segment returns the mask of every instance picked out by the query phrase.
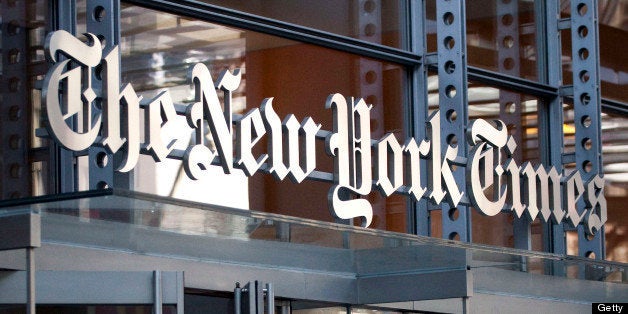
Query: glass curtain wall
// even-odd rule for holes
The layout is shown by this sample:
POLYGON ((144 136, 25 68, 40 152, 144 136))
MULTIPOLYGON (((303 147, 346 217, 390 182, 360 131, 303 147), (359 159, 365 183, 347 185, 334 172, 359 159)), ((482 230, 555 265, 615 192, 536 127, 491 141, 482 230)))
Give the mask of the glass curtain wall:
MULTIPOLYGON (((242 73, 242 81, 233 98, 235 114, 242 115, 256 108, 272 97, 272 106, 280 118, 293 113, 299 121, 310 116, 316 123, 328 128, 332 126, 331 112, 324 107, 326 98, 332 93, 363 96, 371 105, 371 133, 374 138, 381 138, 387 133, 394 133, 400 141, 404 139, 403 113, 406 72, 403 66, 252 31, 219 25, 124 3, 121 9, 121 25, 122 81, 133 83, 136 90, 148 100, 167 87, 175 103, 188 104, 194 100, 194 91, 187 78, 188 67, 196 63, 205 63, 215 79, 225 69, 232 70, 239 69, 242 73)), ((272 176, 260 174, 247 178, 241 173, 234 175, 224 175, 218 166, 204 179, 193 181, 186 176, 180 160, 156 164, 147 155, 135 171, 136 190, 221 205, 290 215, 326 221, 332 221, 325 204, 330 184, 307 180, 299 184, 276 180, 272 176)), ((393 197, 386 200, 373 192, 369 197, 375 205, 375 218, 372 227, 403 232, 406 228, 405 201, 393 197)), ((324 153, 324 141, 317 141, 317 170, 329 173, 333 172, 333 160, 324 153)), ((179 117, 180 132, 179 150, 190 145, 191 129, 185 127, 185 117, 179 117)), ((257 144, 258 155, 266 151, 268 135, 257 144)), ((207 133, 207 140, 212 146, 211 137, 207 133)))
MULTIPOLYGON (((437 68, 426 53, 437 52, 436 0, 382 1, 221 1, 181 2, 198 10, 175 14, 169 1, 122 1, 119 17, 122 70, 121 82, 130 84, 148 100, 167 87, 175 103, 185 105, 194 97, 186 75, 189 65, 200 62, 208 66, 214 78, 224 69, 241 69, 244 78, 234 97, 235 113, 246 114, 271 96, 279 118, 293 113, 299 121, 308 116, 325 128, 332 128, 331 111, 324 109, 325 98, 331 93, 362 97, 373 106, 371 113, 372 138, 379 138, 391 132, 401 144, 416 131, 408 127, 413 112, 439 109, 437 68), (422 15, 417 8, 425 8, 426 51, 413 51, 409 34, 422 15), (431 71, 417 91, 414 74, 424 62, 431 71), (421 99, 423 91, 428 104, 416 103, 409 99, 421 99), (213 14, 217 7, 226 17, 213 14)), ((545 82, 540 65, 545 46, 539 45, 543 12, 536 1, 483 0, 466 2, 466 49, 470 74, 475 78, 468 82, 468 118, 508 119, 509 132, 516 137, 521 160, 540 163, 542 146, 540 113, 548 106, 546 96, 525 90, 558 88, 545 82)), ((2 177, 0 188, 4 199, 56 193, 60 176, 57 165, 62 159, 53 143, 35 131, 46 124, 38 85, 48 67, 43 54, 43 44, 46 33, 56 28, 60 13, 45 0, 13 1, 2 0, 2 32, 1 95, 2 177)), ((219 169, 203 182, 191 182, 181 170, 181 163, 173 159, 156 165, 147 155, 134 171, 136 190, 234 207, 292 215, 326 221, 334 221, 327 209, 328 182, 310 181, 298 184, 261 174, 248 178, 242 174, 224 176, 219 169)), ((624 237, 628 229, 622 205, 628 196, 624 180, 626 150, 623 143, 624 126, 628 109, 626 93, 626 62, 620 46, 628 32, 625 16, 627 1, 598 1, 602 106, 602 148, 609 215, 606 231, 607 259, 628 262, 624 237)), ((404 232, 412 231, 415 218, 405 197, 395 195, 385 198, 374 192, 367 196, 375 211, 373 228, 404 232)), ((512 216, 481 217, 471 209, 473 242, 512 247, 512 216)), ((576 146, 571 99, 564 97, 564 153, 574 152, 576 146)), ((561 30, 562 69, 563 85, 572 84, 571 34, 561 30)), ((324 143, 317 141, 317 171, 333 172, 333 160, 324 153, 324 143)), ((77 0, 76 33, 84 32, 87 16, 85 0, 77 0)), ((442 236, 438 210, 432 210, 431 236, 442 236)), ((569 18, 571 1, 557 0, 562 18, 569 18)), ((541 239, 542 228, 538 222, 532 222, 532 239, 541 239)), ((79 171, 78 189, 86 189, 84 170, 79 171)), ((267 138, 257 144, 258 154, 266 150, 267 138)), ((190 131, 181 126, 179 138, 190 138, 190 131)), ((532 240, 532 249, 542 250, 541 240, 532 240)), ((573 248, 567 253, 578 254, 573 248)), ((184 118, 177 122, 185 126, 184 118)), ((187 147, 184 139, 179 145, 187 147)))

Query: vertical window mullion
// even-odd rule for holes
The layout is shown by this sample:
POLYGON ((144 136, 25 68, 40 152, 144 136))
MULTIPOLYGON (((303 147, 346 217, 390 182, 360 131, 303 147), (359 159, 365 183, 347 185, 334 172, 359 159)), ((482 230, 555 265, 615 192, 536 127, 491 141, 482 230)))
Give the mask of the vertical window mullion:
MULTIPOLYGON (((560 7, 557 0, 540 1, 537 5, 537 12, 545 12, 537 24, 538 32, 538 54, 541 58, 539 64, 539 75, 540 81, 549 85, 558 87, 562 86, 561 36, 559 26, 560 7)), ((563 100, 561 95, 556 96, 545 99, 545 104, 539 106, 539 136, 541 147, 540 151, 541 162, 549 166, 553 166, 559 173, 563 172, 564 136, 563 100)), ((564 224, 543 224, 543 250, 549 252, 560 254, 566 254, 566 245, 564 224)))
MULTIPOLYGON (((409 1, 408 7, 410 26, 409 32, 410 36, 409 41, 411 45, 411 51, 416 54, 421 56, 421 62, 413 67, 409 68, 409 101, 406 107, 408 112, 405 116, 410 118, 406 125, 409 131, 408 135, 419 140, 426 138, 426 133, 425 126, 427 121, 428 109, 428 91, 426 58, 427 50, 427 32, 426 27, 427 21, 425 0, 418 1, 409 1)), ((408 213, 408 232, 425 236, 430 236, 430 228, 428 204, 426 200, 417 202, 409 200, 408 213)), ((421 180, 422 186, 425 186, 427 179, 427 174, 424 170, 421 174, 421 180)), ((421 160, 421 169, 427 169, 427 161, 421 160)))

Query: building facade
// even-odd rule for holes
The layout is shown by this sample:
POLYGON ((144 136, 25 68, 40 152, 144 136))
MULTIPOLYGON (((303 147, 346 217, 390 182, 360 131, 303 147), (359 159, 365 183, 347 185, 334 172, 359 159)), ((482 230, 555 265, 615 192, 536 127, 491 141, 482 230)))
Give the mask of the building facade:
POLYGON ((627 1, 559 0, 446 0, 246 1, 94 0, 1 0, 0 151, 0 312, 119 313, 274 313, 526 312, 533 306, 543 312, 590 312, 594 303, 627 301, 628 227, 625 135, 628 118, 627 63, 621 44, 628 38, 627 1))

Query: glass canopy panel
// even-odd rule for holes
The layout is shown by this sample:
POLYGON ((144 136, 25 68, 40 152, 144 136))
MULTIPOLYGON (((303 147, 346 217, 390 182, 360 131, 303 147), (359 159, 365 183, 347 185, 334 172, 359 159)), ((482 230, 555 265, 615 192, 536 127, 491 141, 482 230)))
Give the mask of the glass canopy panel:
POLYGON ((74 246, 104 248, 144 254, 206 261, 229 261, 237 264, 332 273, 336 275, 364 278, 404 273, 411 274, 447 270, 462 270, 481 267, 600 281, 628 283, 624 274, 628 271, 626 264, 592 260, 583 258, 473 244, 355 227, 266 213, 215 206, 127 191, 105 190, 104 191, 63 195, 47 202, 40 198, 32 200, 38 203, 10 206, 0 210, 0 215, 20 209, 41 213, 42 226, 42 244, 50 243, 74 246))

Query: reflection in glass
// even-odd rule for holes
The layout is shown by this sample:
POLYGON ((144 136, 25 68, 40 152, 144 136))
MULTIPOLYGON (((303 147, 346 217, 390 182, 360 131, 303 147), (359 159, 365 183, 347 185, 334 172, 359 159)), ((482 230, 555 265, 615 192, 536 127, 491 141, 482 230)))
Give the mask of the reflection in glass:
MULTIPOLYGON (((622 262, 628 261, 628 244, 625 236, 628 232, 628 227, 626 213, 622 210, 625 206, 628 196, 628 119, 620 115, 602 113, 601 117, 603 176, 605 184, 604 190, 608 211, 608 219, 605 225, 606 255, 607 260, 622 262)), ((584 127, 592 123, 590 119, 574 122, 574 113, 573 104, 563 104, 564 128, 564 153, 575 153, 577 147, 584 150, 592 149, 592 141, 585 139, 580 143, 575 142, 575 129, 577 125, 584 127)), ((567 236, 567 254, 572 255, 578 255, 578 235, 576 231, 568 231, 567 236)), ((575 162, 564 164, 564 173, 570 173, 576 169, 575 162)))
POLYGON ((292 307, 291 313, 296 314, 345 314, 348 312, 347 308, 343 307, 321 307, 313 308, 301 309, 292 307))
POLYGON ((628 233, 628 213, 623 209, 628 199, 628 121, 625 116, 606 114, 602 114, 602 140, 603 168, 605 183, 605 195, 609 210, 608 213, 608 220, 605 225, 606 249, 606 260, 624 262, 628 261, 628 241, 626 236, 628 233))
MULTIPOLYGON (((234 96, 234 114, 242 114, 259 107, 265 98, 273 97, 273 106, 280 118, 293 113, 299 121, 309 116, 324 129, 330 130, 332 126, 332 111, 324 108, 328 95, 335 93, 363 98, 374 107, 370 110, 372 138, 379 139, 389 132, 395 134, 401 143, 405 138, 403 111, 405 70, 399 66, 307 44, 254 32, 241 30, 129 5, 123 5, 121 12, 122 83, 131 83, 137 92, 149 100, 166 87, 176 104, 187 105, 194 100, 194 91, 187 78, 187 71, 194 63, 205 63, 215 80, 224 69, 242 70, 242 81, 234 96)), ((143 156, 140 164, 135 170, 136 190, 203 202, 240 208, 248 208, 328 221, 332 220, 327 207, 327 193, 331 184, 324 182, 306 181, 297 185, 286 180, 280 182, 268 175, 258 174, 248 179, 239 171, 235 174, 225 175, 216 166, 206 178, 196 181, 189 179, 182 170, 180 161, 172 160, 156 164, 147 156, 143 156)), ((374 192, 369 197, 375 210, 374 228, 406 232, 406 202, 402 197, 383 198, 374 192)), ((317 141, 317 170, 329 172, 333 171, 333 160, 325 154, 323 141, 317 141)), ((181 126, 176 137, 180 139, 175 148, 184 150, 189 146, 190 132, 184 117, 179 115, 177 123, 181 126)), ((268 135, 254 147, 258 150, 254 155, 265 153, 268 135)), ((206 138, 211 146, 211 136, 207 133, 206 138)))
MULTIPOLYGON (((543 147, 539 137, 539 117, 538 113, 540 102, 538 98, 528 95, 488 86, 475 82, 469 82, 469 121, 480 118, 490 121, 497 119, 503 121, 508 129, 509 135, 513 137, 517 145, 513 158, 520 166, 525 162, 530 162, 534 165, 541 164, 539 148, 543 147)), ((473 242, 508 247, 514 247, 514 239, 513 226, 515 220, 528 219, 524 217, 518 218, 512 213, 498 215, 491 217, 481 215, 477 210, 473 209, 473 242)), ((542 251, 542 224, 541 219, 537 217, 531 224, 531 236, 532 250, 542 251)))
POLYGON ((349 0, 255 0, 244 1, 202 0, 203 2, 241 11, 248 13, 320 30, 340 35, 397 48, 406 48, 402 36, 407 25, 406 21, 407 9, 407 0, 361 0, 357 1, 349 0))
POLYGON ((466 1, 467 19, 466 23, 467 33, 467 50, 469 65, 517 77, 533 80, 538 80, 537 70, 536 21, 533 1, 514 0, 510 1, 494 0, 466 1))
MULTIPOLYGON (((541 162, 540 158, 539 117, 538 112, 541 100, 533 96, 519 93, 486 85, 478 82, 470 81, 468 85, 468 108, 469 122, 478 119, 483 119, 489 122, 498 119, 505 123, 509 133, 517 143, 517 147, 513 156, 519 166, 526 161, 538 166, 541 162)), ((472 208, 473 242, 506 247, 514 247, 513 222, 516 218, 511 214, 502 214, 490 217, 481 215, 477 210, 472 208)), ((428 78, 428 101, 430 113, 438 109, 439 99, 438 75, 431 72, 428 78)), ((442 237, 441 210, 430 211, 431 225, 431 236, 442 237)), ((532 245, 534 250, 542 251, 541 223, 538 217, 533 223, 532 230, 532 245)), ((564 125, 564 133, 573 135, 573 126, 564 125)), ((457 216, 457 211, 451 211, 445 214, 457 216)))

